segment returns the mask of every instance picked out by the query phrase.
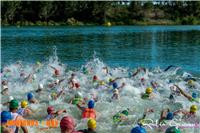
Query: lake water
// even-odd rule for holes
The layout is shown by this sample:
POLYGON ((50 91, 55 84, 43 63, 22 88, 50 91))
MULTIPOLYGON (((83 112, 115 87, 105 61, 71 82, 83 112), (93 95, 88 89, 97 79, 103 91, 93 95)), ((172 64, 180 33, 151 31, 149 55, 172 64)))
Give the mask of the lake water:
POLYGON ((111 27, 95 26, 90 26, 88 27, 84 26, 82 27, 19 27, 21 28, 13 27, 2 27, 1 39, 2 43, 2 65, 9 64, 19 60, 24 62, 31 63, 38 61, 46 61, 53 53, 53 47, 56 46, 57 50, 57 54, 61 62, 67 63, 70 66, 78 67, 84 64, 88 60, 92 58, 94 54, 110 66, 118 66, 135 67, 139 66, 154 67, 160 66, 162 68, 172 65, 180 66, 185 70, 196 73, 200 73, 200 26, 115 26, 111 27))
MULTIPOLYGON (((86 121, 81 119, 81 113, 75 105, 69 104, 70 99, 77 93, 77 90, 71 90, 68 82, 71 74, 75 73, 75 81, 79 83, 80 87, 78 90, 84 98, 91 99, 96 96, 98 100, 95 104, 95 108, 100 114, 97 119, 97 133, 108 133, 112 132, 119 133, 128 133, 137 124, 137 120, 142 117, 143 111, 147 108, 154 108, 154 113, 148 114, 147 119, 151 119, 155 122, 160 118, 161 109, 169 108, 173 112, 181 108, 189 111, 191 105, 194 104, 199 107, 200 89, 200 26, 115 26, 111 27, 95 26, 83 27, 2 27, 1 38, 2 45, 1 50, 1 61, 4 68, 0 79, 9 81, 8 84, 9 89, 8 93, 20 102, 27 98, 27 94, 31 92, 40 102, 39 104, 29 104, 30 108, 36 112, 29 118, 36 120, 43 120, 47 114, 46 110, 49 105, 54 106, 56 110, 61 109, 66 109, 68 114, 73 116, 77 123, 76 130, 87 128, 86 121), (176 83, 189 95, 197 94, 197 102, 193 103, 188 100, 183 96, 175 96, 175 103, 169 101, 170 94, 174 93, 170 88, 176 83), (113 116, 119 112, 129 108, 128 122, 119 124, 113 123, 113 116), (115 81, 118 86, 125 85, 120 92, 120 100, 111 99, 114 86, 108 81, 117 77, 122 77, 115 81), (157 84, 153 91, 154 98, 150 99, 142 99, 140 95, 145 92, 147 87, 153 87, 152 82, 157 84), (136 71, 128 68, 134 68, 140 66, 156 69, 141 71, 134 77, 129 76, 136 71), (163 71, 156 67, 165 68, 170 65, 180 66, 183 69, 172 68, 168 71, 163 71), (65 93, 56 100, 52 98, 52 94, 60 92, 61 87, 65 93), (55 67, 62 73, 57 77, 53 76, 54 72, 50 65, 55 67), (195 80, 194 83, 188 83, 186 79, 191 76, 187 72, 192 73, 195 80), (64 81, 50 89, 49 85, 60 79, 64 81), (41 94, 36 93, 39 84, 44 86, 41 94), (100 81, 92 82, 92 76, 97 75, 100 81), (108 66, 108 74, 103 68, 108 66), (15 62, 21 60, 21 65, 15 62), (83 64, 85 69, 79 69, 83 64), (68 67, 77 68, 77 70, 72 69, 68 67), (36 64, 37 60, 41 62, 36 64), (64 63, 68 65, 60 64, 64 63)), ((199 128, 193 127, 181 129, 181 133, 199 133, 199 128)), ((148 126, 144 126, 149 133, 162 133, 166 129, 154 128, 152 129, 148 126)), ((178 120, 182 117, 178 115, 172 122, 178 123, 184 125, 189 123, 182 118, 183 122, 178 120)), ((42 132, 38 127, 30 127, 28 132, 42 132)), ((44 131, 49 133, 60 132, 60 128, 57 128, 44 131)), ((2 95, 2 104, 8 101, 8 95, 2 95)), ((196 112, 197 116, 193 121, 200 122, 200 111, 196 112)), ((8 110, 7 106, 0 104, 1 110, 8 110)), ((58 119, 60 119, 66 114, 62 114, 58 119)), ((156 125, 157 123, 150 123, 156 125)))

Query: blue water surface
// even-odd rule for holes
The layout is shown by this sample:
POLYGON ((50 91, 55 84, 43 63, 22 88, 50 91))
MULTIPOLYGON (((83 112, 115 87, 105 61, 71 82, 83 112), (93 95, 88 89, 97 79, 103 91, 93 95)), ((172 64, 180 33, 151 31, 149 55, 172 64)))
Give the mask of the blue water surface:
POLYGON ((121 66, 133 68, 135 67, 142 66, 152 68, 159 66, 163 69, 169 65, 174 65, 179 66, 184 70, 194 73, 200 74, 200 26, 114 26, 110 27, 98 26, 83 26, 63 27, 60 26, 56 27, 2 27, 1 32, 1 62, 3 66, 13 63, 20 60, 26 63, 34 63, 37 61, 47 61, 53 54, 53 47, 56 46, 57 50, 57 54, 61 62, 65 63, 73 67, 79 67, 84 64, 93 57, 95 51, 97 57, 107 64, 116 67, 121 66))

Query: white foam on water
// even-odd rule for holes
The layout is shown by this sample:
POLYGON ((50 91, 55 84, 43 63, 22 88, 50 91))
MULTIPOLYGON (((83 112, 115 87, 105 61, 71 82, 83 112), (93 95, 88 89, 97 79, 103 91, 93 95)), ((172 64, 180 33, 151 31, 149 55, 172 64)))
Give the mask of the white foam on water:
MULTIPOLYGON (((166 72, 163 71, 158 67, 154 69, 139 73, 139 74, 131 78, 127 78, 130 72, 129 68, 120 67, 114 68, 110 67, 98 58, 96 56, 80 68, 75 71, 68 69, 67 65, 63 65, 58 59, 55 46, 54 51, 54 55, 50 57, 48 62, 42 62, 40 67, 33 64, 24 64, 20 62, 21 66, 15 63, 8 66, 2 70, 7 68, 11 70, 11 72, 6 72, 2 74, 2 80, 5 79, 9 81, 8 88, 9 86, 9 95, 13 96, 20 101, 27 98, 26 96, 28 92, 32 92, 41 103, 34 105, 29 105, 35 112, 31 118, 38 120, 43 120, 47 114, 46 110, 49 105, 55 106, 56 110, 61 109, 66 109, 68 114, 72 115, 77 120, 77 129, 81 129, 86 128, 86 121, 81 120, 81 113, 75 105, 70 105, 68 100, 74 96, 75 92, 69 91, 67 81, 70 77, 72 73, 76 73, 76 80, 80 83, 81 87, 79 91, 85 97, 91 98, 94 97, 99 97, 95 107, 95 108, 100 114, 97 120, 97 132, 101 133, 110 132, 122 133, 123 132, 130 132, 131 128, 136 124, 135 121, 143 115, 144 109, 149 108, 154 108, 155 112, 147 117, 157 121, 160 116, 160 111, 164 108, 170 108, 173 110, 178 109, 179 105, 182 105, 184 109, 188 110, 193 103, 189 102, 184 96, 176 96, 176 104, 171 104, 168 99, 170 92, 170 86, 174 83, 179 85, 183 90, 191 92, 196 92, 200 95, 200 78, 196 77, 197 81, 194 83, 196 87, 192 89, 188 89, 187 82, 184 81, 184 77, 193 76, 185 71, 182 75, 177 74, 178 68, 172 69, 166 72), (97 90, 95 85, 93 84, 92 79, 94 75, 98 75, 99 79, 103 80, 106 84, 110 78, 124 77, 116 81, 119 87, 122 83, 126 83, 125 87, 120 91, 120 100, 111 100, 112 94, 112 86, 108 88, 105 87, 103 90, 97 90), (114 126, 112 120, 112 116, 118 112, 128 108, 130 109, 129 124, 114 126), (152 100, 145 100, 141 99, 141 93, 145 92, 145 89, 150 86, 150 81, 155 81, 158 83, 158 87, 155 93, 156 97, 152 100), (65 89, 65 95, 54 101, 49 97, 52 93, 62 88, 63 86, 65 89), (30 83, 24 82, 22 77, 19 76, 23 72, 27 76, 32 73, 36 75, 34 79, 30 83), (51 89, 46 86, 57 79, 65 79, 60 85, 51 89), (55 67, 61 71, 61 77, 53 77, 54 70, 48 66, 50 65, 55 67), (41 82, 44 86, 42 94, 36 94, 35 91, 41 82), (87 73, 82 72, 83 68, 87 70, 87 73), (33 72, 36 67, 40 71, 33 72), (141 78, 145 79, 144 83, 141 83, 141 78), (107 67, 109 73, 106 73, 105 67, 107 67), (169 83, 170 79, 173 83, 169 83)), ((30 127, 30 132, 60 132, 59 128, 55 129, 51 129, 48 131, 42 131, 37 128, 30 127)), ((189 133, 198 131, 194 129, 186 129, 182 132, 189 133)), ((156 129, 150 129, 147 127, 148 132, 160 132, 156 129)), ((7 96, 2 96, 2 103, 7 102, 7 96)), ((1 110, 7 110, 7 107, 1 105, 1 110)), ((197 113, 197 119, 200 115, 199 110, 197 113)), ((199 103, 198 106, 200 109, 199 103)))

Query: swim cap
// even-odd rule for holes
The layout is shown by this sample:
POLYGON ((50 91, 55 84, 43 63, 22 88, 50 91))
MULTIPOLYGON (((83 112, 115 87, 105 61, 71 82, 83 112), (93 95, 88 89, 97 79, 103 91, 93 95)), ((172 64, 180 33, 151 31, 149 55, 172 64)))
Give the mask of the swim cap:
POLYGON ((60 126, 61 130, 67 130, 65 129, 72 130, 75 128, 75 123, 73 118, 69 116, 66 116, 62 118, 60 122, 60 126))
POLYGON ((33 98, 33 94, 32 93, 28 93, 27 96, 28 101, 29 100, 33 98))
POLYGON ((12 117, 11 112, 6 111, 2 111, 1 114, 1 123, 6 123, 7 121, 12 119, 12 117))
POLYGON ((21 107, 23 108, 27 107, 28 103, 26 100, 23 100, 21 103, 21 107))
POLYGON ((98 79, 98 78, 95 74, 93 77, 93 81, 99 80, 98 79))
POLYGON ((113 89, 117 88, 118 86, 118 85, 115 81, 113 84, 113 89))
POLYGON ((112 82, 114 80, 111 78, 109 78, 109 82, 112 82))
POLYGON ((3 90, 6 89, 8 89, 8 86, 7 85, 3 85, 3 90))
POLYGON ((51 96, 52 98, 58 95, 56 94, 58 93, 53 92, 52 94, 51 92, 51 96))
POLYGON ((59 79, 56 79, 55 83, 56 82, 57 85, 59 83, 59 79))
POLYGON ((175 127, 175 126, 171 127, 170 127, 166 129, 165 133, 181 133, 180 129, 175 127))
POLYGON ((37 88, 43 89, 43 87, 44 89, 43 84, 39 84, 39 87, 37 88))
POLYGON ((191 85, 195 82, 194 81, 190 79, 189 81, 188 79, 188 84, 191 85))
POLYGON ((75 98, 81 98, 82 96, 81 92, 77 92, 75 95, 75 98))
POLYGON ((198 94, 194 92, 193 91, 192 96, 193 98, 197 98, 198 96, 198 94))
POLYGON ((113 93, 115 94, 119 94, 119 93, 118 89, 114 89, 113 93))
POLYGON ((9 102, 13 100, 14 98, 11 96, 9 96, 9 102))
POLYGON ((172 112, 168 112, 167 116, 166 117, 167 120, 171 120, 175 117, 174 116, 172 112))
POLYGON ((153 90, 150 86, 149 88, 146 88, 146 92, 147 94, 151 94, 153 90))
POLYGON ((123 110, 122 113, 123 114, 127 116, 128 116, 129 112, 127 110, 123 110))
POLYGON ((131 130, 131 133, 147 133, 145 129, 143 127, 139 126, 135 127, 131 130))
POLYGON ((100 84, 101 85, 105 85, 105 82, 104 81, 100 81, 99 85, 100 84))
POLYGON ((78 88, 80 87, 80 84, 79 83, 75 83, 75 87, 78 88))
POLYGON ((37 78, 36 74, 33 74, 33 79, 36 79, 37 78))
POLYGON ((192 105, 190 108, 190 112, 195 113, 198 109, 199 108, 195 105, 192 105))
POLYGON ((9 105, 10 109, 17 109, 19 105, 18 101, 14 99, 10 101, 10 107, 9 105))
POLYGON ((97 128, 96 127, 96 123, 95 119, 89 119, 87 124, 88 126, 88 128, 93 129, 97 128))
POLYGON ((52 114, 54 111, 55 110, 53 106, 49 106, 47 109, 47 113, 50 114, 52 114))
POLYGON ((95 102, 92 100, 91 99, 88 103, 88 108, 94 108, 95 102))
POLYGON ((42 64, 38 61, 35 63, 38 65, 42 64))

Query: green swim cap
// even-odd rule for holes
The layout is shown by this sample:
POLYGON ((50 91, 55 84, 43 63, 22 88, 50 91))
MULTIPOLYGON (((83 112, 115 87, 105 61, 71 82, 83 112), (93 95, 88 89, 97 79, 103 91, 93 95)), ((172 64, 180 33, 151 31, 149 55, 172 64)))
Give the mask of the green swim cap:
POLYGON ((129 112, 127 110, 123 110, 122 113, 123 114, 127 116, 128 116, 129 112))
POLYGON ((20 106, 19 105, 18 101, 14 99, 15 100, 11 100, 10 103, 10 107, 9 105, 10 109, 16 109, 20 106))
POLYGON ((174 125, 173 127, 166 128, 168 129, 164 132, 167 133, 181 133, 180 129, 175 127, 174 125))

